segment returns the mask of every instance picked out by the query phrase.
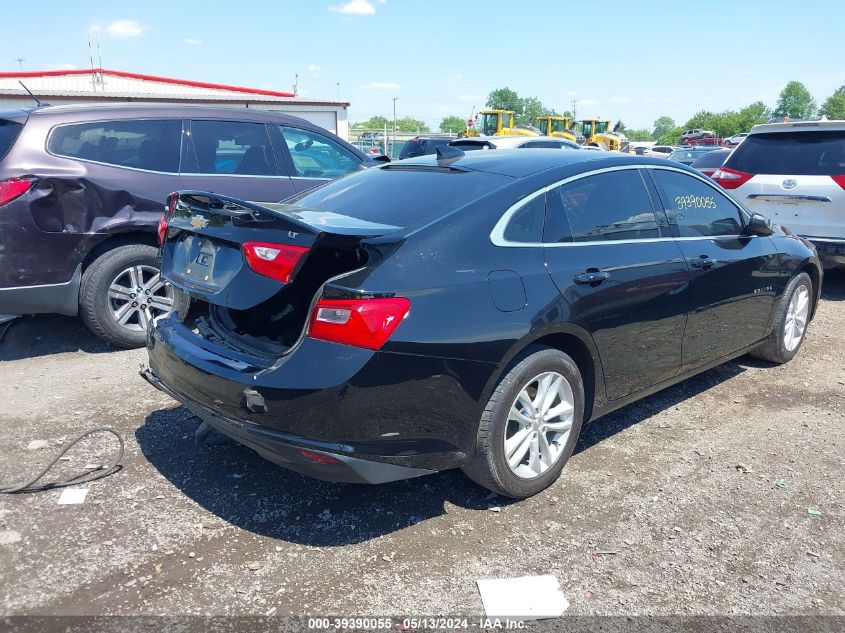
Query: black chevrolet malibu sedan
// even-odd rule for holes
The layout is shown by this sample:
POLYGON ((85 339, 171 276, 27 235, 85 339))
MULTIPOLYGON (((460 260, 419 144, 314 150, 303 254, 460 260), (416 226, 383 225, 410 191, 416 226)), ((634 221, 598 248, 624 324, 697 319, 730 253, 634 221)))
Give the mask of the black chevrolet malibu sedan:
POLYGON ((173 195, 161 228, 163 276, 199 302, 198 318, 185 323, 176 317, 161 318, 148 329, 149 368, 142 375, 215 428, 287 468, 327 480, 378 483, 459 467, 483 486, 509 497, 527 497, 551 485, 572 453, 583 423, 746 352, 780 364, 797 354, 819 299, 822 272, 811 244, 749 212, 708 179, 677 163, 620 154, 531 150, 462 153, 450 148, 434 156, 420 157, 349 175, 276 205, 260 205, 192 190, 173 195))

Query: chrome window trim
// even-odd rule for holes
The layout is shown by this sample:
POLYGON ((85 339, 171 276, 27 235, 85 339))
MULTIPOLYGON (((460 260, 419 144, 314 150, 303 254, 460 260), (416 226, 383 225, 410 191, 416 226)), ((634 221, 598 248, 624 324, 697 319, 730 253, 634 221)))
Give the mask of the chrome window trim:
POLYGON ((494 246, 511 248, 520 247, 573 247, 589 245, 630 244, 671 241, 694 241, 718 239, 732 239, 751 236, 730 235, 683 237, 664 237, 622 240, 605 240, 555 243, 535 242, 512 242, 504 238, 504 233, 513 215, 537 196, 548 193, 551 189, 591 176, 612 172, 627 170, 652 169, 678 172, 699 180, 722 195, 731 202, 740 214, 740 208, 736 206, 730 198, 715 187, 714 183, 707 181, 706 177, 669 165, 636 164, 601 168, 578 174, 555 182, 531 193, 509 207, 497 222, 490 234, 490 239, 494 246))
POLYGON ((213 177, 248 178, 282 179, 287 179, 291 177, 282 174, 270 175, 235 174, 217 173, 200 173, 190 172, 188 173, 180 173, 176 175, 187 177, 213 177))

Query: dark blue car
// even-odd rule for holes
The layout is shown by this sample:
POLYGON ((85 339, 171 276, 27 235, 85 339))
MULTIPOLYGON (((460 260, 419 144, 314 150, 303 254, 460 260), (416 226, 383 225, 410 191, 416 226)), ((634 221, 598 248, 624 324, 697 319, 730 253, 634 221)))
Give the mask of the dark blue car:
POLYGON ((162 269, 166 279, 198 302, 197 319, 161 318, 148 331, 150 365, 144 376, 214 427, 287 468, 328 480, 378 483, 459 467, 483 486, 503 495, 526 498, 554 482, 569 457, 585 422, 747 352, 780 364, 796 355, 818 301, 823 276, 815 251, 806 241, 748 211, 707 178, 675 162, 602 152, 563 152, 542 149, 467 153, 452 149, 355 173, 275 205, 258 205, 201 192, 182 192, 172 198, 163 228, 162 269))

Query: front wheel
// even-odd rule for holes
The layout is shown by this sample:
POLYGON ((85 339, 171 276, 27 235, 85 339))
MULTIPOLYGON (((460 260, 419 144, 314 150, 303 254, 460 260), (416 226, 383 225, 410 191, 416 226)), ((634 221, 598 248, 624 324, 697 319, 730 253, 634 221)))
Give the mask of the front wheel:
POLYGON ((476 449, 463 471, 474 481, 496 493, 513 498, 524 498, 537 494, 555 481, 574 450, 581 429, 584 407, 584 387, 578 367, 569 356, 559 350, 533 345, 515 359, 490 398, 481 417, 477 434, 476 449))
POLYGON ((812 308, 813 296, 811 278, 805 273, 799 273, 790 282, 778 303, 773 330, 764 342, 750 354, 754 357, 780 364, 787 362, 796 355, 804 339, 812 308))
POLYGON ((80 316, 92 332, 109 343, 124 348, 142 347, 145 343, 147 325, 151 320, 175 312, 183 316, 187 311, 189 298, 176 290, 161 278, 156 247, 140 244, 132 244, 118 247, 106 252, 93 261, 83 274, 80 291, 80 316))

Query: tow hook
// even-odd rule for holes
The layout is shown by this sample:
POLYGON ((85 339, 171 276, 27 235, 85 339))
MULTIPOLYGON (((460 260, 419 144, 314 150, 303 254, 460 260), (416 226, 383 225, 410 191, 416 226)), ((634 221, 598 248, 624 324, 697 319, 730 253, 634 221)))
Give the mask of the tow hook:
POLYGON ((252 413, 267 413, 267 407, 263 396, 253 388, 248 388, 243 391, 242 407, 252 413))

